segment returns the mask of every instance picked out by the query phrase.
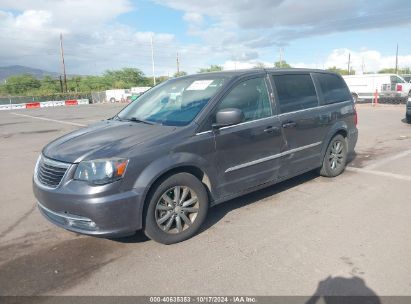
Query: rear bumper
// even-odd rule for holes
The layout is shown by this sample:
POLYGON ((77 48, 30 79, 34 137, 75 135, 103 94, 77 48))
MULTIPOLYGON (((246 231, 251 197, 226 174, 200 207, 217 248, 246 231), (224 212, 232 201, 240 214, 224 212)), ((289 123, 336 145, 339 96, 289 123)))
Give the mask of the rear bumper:
POLYGON ((356 144, 358 139, 358 129, 357 128, 350 130, 348 133, 347 139, 348 149, 348 153, 353 153, 355 149, 356 144))
POLYGON ((114 237, 130 235, 142 228, 142 205, 139 193, 134 190, 116 193, 114 191, 117 185, 106 185, 97 187, 93 187, 86 185, 80 185, 83 187, 91 187, 88 193, 84 193, 84 189, 79 189, 77 182, 53 189, 48 188, 43 186, 34 180, 33 185, 34 194, 38 202, 39 209, 45 218, 54 224, 67 230, 83 234, 105 237, 114 237))

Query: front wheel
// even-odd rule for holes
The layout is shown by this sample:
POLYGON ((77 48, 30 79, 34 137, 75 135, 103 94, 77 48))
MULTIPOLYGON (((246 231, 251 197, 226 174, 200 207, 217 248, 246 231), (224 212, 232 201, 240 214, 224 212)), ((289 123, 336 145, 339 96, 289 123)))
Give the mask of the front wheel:
POLYGON ((162 244, 171 244, 183 241, 193 236, 199 229, 206 217, 208 209, 208 196, 205 188, 201 182, 194 176, 188 173, 179 173, 169 177, 160 183, 149 198, 148 206, 145 213, 145 223, 144 232, 150 238, 162 244))
POLYGON ((322 166, 320 169, 320 175, 327 177, 333 177, 337 176, 343 172, 345 168, 347 159, 347 144, 345 138, 341 135, 335 135, 331 140, 328 146, 324 157, 322 166))

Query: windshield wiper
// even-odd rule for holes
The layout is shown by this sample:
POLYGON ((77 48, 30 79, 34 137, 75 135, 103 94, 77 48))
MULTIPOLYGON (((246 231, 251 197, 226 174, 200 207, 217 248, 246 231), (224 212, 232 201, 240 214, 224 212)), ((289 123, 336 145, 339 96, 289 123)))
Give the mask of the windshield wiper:
POLYGON ((129 119, 128 120, 133 122, 142 123, 150 125, 153 125, 153 123, 148 121, 139 119, 135 117, 132 117, 129 119))

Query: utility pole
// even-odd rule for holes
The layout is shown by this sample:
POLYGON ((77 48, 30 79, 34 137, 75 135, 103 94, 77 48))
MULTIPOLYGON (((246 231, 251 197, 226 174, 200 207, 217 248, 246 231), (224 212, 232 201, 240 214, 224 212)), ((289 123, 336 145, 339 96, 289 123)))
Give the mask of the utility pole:
POLYGON ((347 72, 348 70, 348 75, 350 75, 350 65, 351 61, 350 57, 350 53, 349 52, 348 59, 348 67, 347 72))
POLYGON ((60 83, 61 93, 64 93, 63 84, 62 77, 63 76, 59 75, 59 79, 60 83))
POLYGON ((155 72, 154 61, 154 57, 153 40, 153 35, 150 36, 151 48, 151 53, 152 65, 153 81, 154 86, 156 85, 155 72))
POLYGON ((177 76, 181 75, 180 74, 180 68, 179 55, 177 51, 176 64, 177 62, 177 76))
POLYGON ((65 65, 64 57, 63 40, 62 33, 60 33, 60 47, 62 63, 62 69, 64 80, 64 84, 65 92, 67 92, 67 81, 65 65))
POLYGON ((397 42, 396 53, 396 57, 395 70, 395 74, 398 74, 398 44, 397 42))

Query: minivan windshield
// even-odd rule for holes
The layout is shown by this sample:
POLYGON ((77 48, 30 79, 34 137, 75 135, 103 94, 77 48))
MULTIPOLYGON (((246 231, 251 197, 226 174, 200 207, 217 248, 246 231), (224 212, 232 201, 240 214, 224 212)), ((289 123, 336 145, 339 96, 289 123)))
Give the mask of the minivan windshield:
POLYGON ((186 77, 169 80, 153 88, 144 94, 119 113, 116 117, 117 119, 152 124, 159 124, 173 126, 183 126, 189 124, 223 85, 228 80, 228 76, 211 76, 201 75, 201 77, 198 76, 186 77))

